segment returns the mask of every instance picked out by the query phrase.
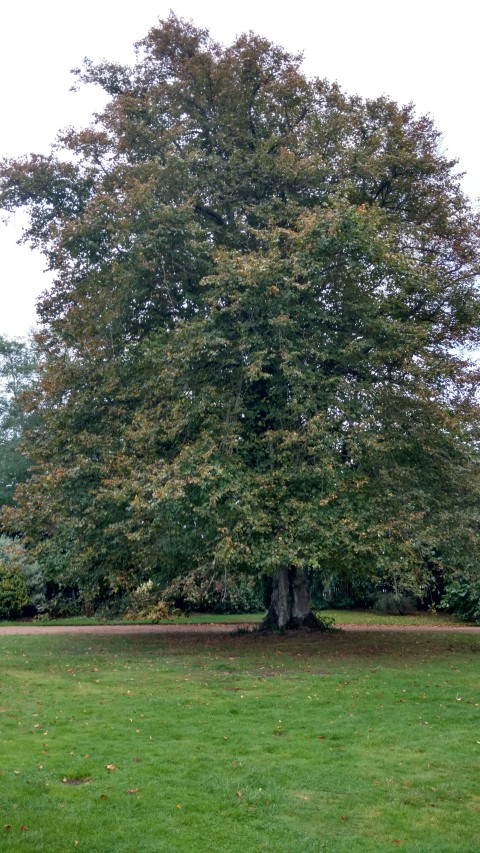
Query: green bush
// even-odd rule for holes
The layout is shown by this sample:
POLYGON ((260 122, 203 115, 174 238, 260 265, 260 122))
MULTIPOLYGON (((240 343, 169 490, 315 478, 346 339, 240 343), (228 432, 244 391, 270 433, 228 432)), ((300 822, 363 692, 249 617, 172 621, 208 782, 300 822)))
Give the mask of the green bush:
POLYGON ((441 600, 440 607, 453 613, 469 621, 480 623, 480 576, 473 572, 458 572, 447 582, 445 592, 441 600))
POLYGON ((26 582, 20 566, 2 559, 0 559, 0 619, 12 619, 18 617, 28 602, 28 592, 26 582))
POLYGON ((396 615, 407 615, 416 612, 418 608, 414 597, 406 593, 399 592, 383 591, 377 594, 373 603, 373 608, 377 613, 396 615))
POLYGON ((21 568, 26 583, 28 594, 28 600, 27 604, 28 608, 32 608, 37 614, 43 612, 46 608, 46 596, 45 591, 46 587, 43 572, 41 568, 37 562, 21 562, 21 568))
POLYGON ((162 592, 162 597, 164 601, 181 611, 192 612, 206 612, 230 614, 259 612, 264 610, 263 592, 258 583, 248 578, 233 578, 223 574, 212 573, 208 570, 197 569, 184 576, 173 580, 162 592))
POLYGON ((117 607, 122 617, 126 619, 145 619, 153 623, 158 622, 171 616, 171 610, 166 602, 161 598, 159 588, 151 579, 141 584, 133 590, 121 596, 117 602, 117 607))
POLYGON ((2 535, 0 539, 0 564, 17 570, 23 578, 27 592, 27 599, 20 609, 26 609, 26 613, 40 613, 46 609, 46 586, 42 569, 38 563, 32 559, 30 554, 18 540, 2 535))
POLYGON ((80 592, 75 588, 49 584, 47 592, 48 592, 46 603, 43 612, 51 619, 66 618, 91 614, 80 592))
POLYGON ((139 619, 146 620, 152 623, 157 623, 176 615, 165 601, 159 600, 154 603, 140 609, 132 609, 128 610, 123 614, 123 618, 134 620, 139 619))
POLYGON ((317 610, 328 609, 347 609, 357 607, 371 607, 376 593, 375 585, 371 580, 348 578, 339 573, 332 572, 325 576, 313 571, 308 572, 311 600, 313 608, 317 610))

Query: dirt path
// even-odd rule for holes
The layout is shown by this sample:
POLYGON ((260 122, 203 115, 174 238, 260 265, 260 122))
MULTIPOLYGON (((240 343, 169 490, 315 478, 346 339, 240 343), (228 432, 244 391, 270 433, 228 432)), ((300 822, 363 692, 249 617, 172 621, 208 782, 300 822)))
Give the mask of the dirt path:
MULTIPOLYGON (((87 634, 113 635, 152 634, 200 634, 205 633, 212 634, 233 633, 239 629, 256 627, 251 623, 202 623, 204 624, 116 625, 74 626, 42 626, 31 624, 21 624, 5 627, 0 627, 0 635, 87 634)), ((447 632, 480 634, 480 626, 456 626, 370 625, 338 624, 335 626, 344 631, 365 633, 374 632, 387 632, 426 633, 447 632)))

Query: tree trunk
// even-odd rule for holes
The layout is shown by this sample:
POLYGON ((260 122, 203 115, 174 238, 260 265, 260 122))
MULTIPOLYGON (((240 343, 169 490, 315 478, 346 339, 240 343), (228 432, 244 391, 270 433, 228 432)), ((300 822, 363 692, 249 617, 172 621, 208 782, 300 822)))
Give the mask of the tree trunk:
POLYGON ((306 628, 312 630, 318 630, 322 627, 312 612, 306 575, 302 570, 293 566, 282 570, 273 576, 273 587, 269 609, 260 627, 261 631, 280 631, 293 628, 306 628))

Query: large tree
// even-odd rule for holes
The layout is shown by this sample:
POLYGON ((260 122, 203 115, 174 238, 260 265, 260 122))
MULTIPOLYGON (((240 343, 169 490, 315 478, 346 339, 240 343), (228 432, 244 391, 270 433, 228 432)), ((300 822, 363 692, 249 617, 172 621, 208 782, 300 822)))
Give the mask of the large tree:
POLYGON ((475 550, 476 530, 469 513, 476 487, 476 374, 464 353, 478 341, 479 221, 461 191, 454 162, 445 157, 432 121, 383 97, 369 101, 344 95, 337 85, 303 76, 300 59, 251 33, 222 48, 207 33, 171 15, 140 41, 134 67, 86 63, 78 80, 99 85, 111 96, 105 111, 86 130, 63 132, 52 156, 35 156, 3 164, 1 201, 8 210, 25 204, 31 215, 26 238, 45 252, 56 282, 40 302, 42 377, 36 401, 43 419, 27 445, 37 468, 21 490, 11 524, 40 546, 40 553, 95 587, 127 585, 140 576, 170 577, 196 566, 226 569, 274 578, 268 625, 306 624, 311 617, 304 571, 311 569, 374 577, 379 571, 407 579, 426 561, 433 547, 455 566, 475 550))

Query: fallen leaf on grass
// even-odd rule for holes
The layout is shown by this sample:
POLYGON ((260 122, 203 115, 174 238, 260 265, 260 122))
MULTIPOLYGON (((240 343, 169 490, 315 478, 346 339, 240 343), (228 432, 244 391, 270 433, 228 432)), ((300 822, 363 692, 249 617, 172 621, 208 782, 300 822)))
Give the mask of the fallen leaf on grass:
POLYGON ((127 794, 135 794, 139 792, 139 788, 138 787, 136 788, 131 788, 127 789, 127 794))
POLYGON ((176 806, 177 809, 181 809, 182 808, 182 804, 181 803, 177 803, 176 806))
POLYGON ((236 794, 237 797, 241 798, 242 796, 241 792, 239 791, 237 791, 236 794))
POLYGON ((107 800, 108 798, 109 797, 105 794, 100 794, 100 795, 99 799, 102 800, 107 800))
POLYGON ((10 824, 4 824, 3 827, 4 830, 10 830, 12 827, 12 825, 10 824))
POLYGON ((27 826, 26 825, 22 825, 21 827, 21 831, 24 832, 28 831, 27 830, 27 826))
POLYGON ((343 821, 347 821, 348 820, 348 816, 341 816, 341 820, 343 821))
POLYGON ((117 769, 115 764, 107 764, 104 768, 108 770, 107 771, 111 772, 117 769))

